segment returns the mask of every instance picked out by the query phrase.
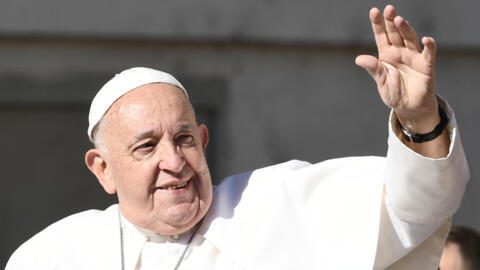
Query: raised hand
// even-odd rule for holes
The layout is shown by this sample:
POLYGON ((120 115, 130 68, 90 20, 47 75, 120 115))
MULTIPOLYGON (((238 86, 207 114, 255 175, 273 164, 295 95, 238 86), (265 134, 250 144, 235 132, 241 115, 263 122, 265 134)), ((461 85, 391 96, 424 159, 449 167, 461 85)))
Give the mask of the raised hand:
POLYGON ((420 133, 427 133, 434 129, 440 120, 434 86, 435 73, 434 69, 436 45, 433 39, 429 37, 422 37, 423 51, 420 47, 418 39, 414 30, 406 20, 397 14, 393 6, 389 5, 384 8, 384 19, 377 7, 370 10, 370 18, 375 39, 378 50, 378 59, 368 55, 361 55, 356 58, 356 64, 366 69, 376 82, 380 96, 384 103, 395 111, 403 127, 413 132, 420 133))

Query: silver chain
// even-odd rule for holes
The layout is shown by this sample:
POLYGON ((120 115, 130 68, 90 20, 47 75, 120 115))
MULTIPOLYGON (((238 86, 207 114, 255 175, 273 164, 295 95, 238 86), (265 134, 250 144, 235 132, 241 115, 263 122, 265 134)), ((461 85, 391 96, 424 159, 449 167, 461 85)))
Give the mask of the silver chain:
MULTIPOLYGON (((124 236, 122 223, 121 218, 120 207, 118 206, 119 227, 120 235, 120 244, 121 264, 121 270, 125 270, 124 249, 124 236)), ((176 265, 173 270, 178 270, 181 264, 193 238, 196 233, 198 226, 196 226, 196 227, 192 232, 187 244, 178 260, 176 265)))

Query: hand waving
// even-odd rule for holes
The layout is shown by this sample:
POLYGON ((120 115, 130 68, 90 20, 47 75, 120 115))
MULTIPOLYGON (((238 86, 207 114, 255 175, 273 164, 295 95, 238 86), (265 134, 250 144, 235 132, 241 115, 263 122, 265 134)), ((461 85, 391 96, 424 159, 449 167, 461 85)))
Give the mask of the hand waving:
POLYGON ((355 63, 367 70, 377 83, 379 93, 384 103, 395 111, 400 121, 405 128, 418 133, 430 132, 439 122, 438 105, 434 89, 434 82, 435 74, 434 70, 436 46, 434 40, 429 37, 422 38, 423 50, 421 50, 417 36, 414 30, 405 19, 397 15, 394 7, 388 4, 384 11, 384 19, 377 7, 370 10, 370 18, 378 51, 378 59, 368 55, 361 55, 356 58, 355 63))

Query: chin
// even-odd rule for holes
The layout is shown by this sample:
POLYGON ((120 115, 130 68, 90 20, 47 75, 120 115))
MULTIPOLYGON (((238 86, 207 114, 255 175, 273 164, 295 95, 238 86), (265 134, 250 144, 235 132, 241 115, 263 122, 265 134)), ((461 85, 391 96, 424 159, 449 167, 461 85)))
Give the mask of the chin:
POLYGON ((195 226, 196 223, 200 221, 203 216, 199 216, 200 212, 197 206, 193 209, 179 209, 176 207, 178 209, 169 209, 175 211, 169 211, 164 219, 165 224, 168 224, 167 234, 177 234, 182 233, 186 231, 195 226))
MULTIPOLYGON (((180 234, 187 231, 195 226, 206 214, 210 208, 212 199, 205 201, 197 197, 193 202, 186 202, 178 204, 174 204, 162 211, 157 212, 157 215, 153 218, 155 226, 154 232, 155 231, 165 235, 171 235, 180 234)), ((207 198, 212 198, 212 196, 207 196, 207 198)))

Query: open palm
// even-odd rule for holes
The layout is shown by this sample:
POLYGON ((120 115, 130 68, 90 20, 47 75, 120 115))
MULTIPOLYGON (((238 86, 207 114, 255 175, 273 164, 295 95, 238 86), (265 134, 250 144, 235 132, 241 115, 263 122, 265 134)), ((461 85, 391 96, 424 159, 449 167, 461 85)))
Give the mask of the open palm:
POLYGON ((423 50, 421 50, 416 33, 406 20, 396 14, 394 7, 390 5, 384 9, 384 19, 377 8, 373 8, 370 12, 370 18, 379 54, 377 58, 367 55, 357 56, 356 63, 367 70, 377 83, 379 93, 384 103, 395 111, 401 120, 410 121, 417 121, 437 114, 437 103, 434 90, 434 76, 435 52, 436 48, 434 40, 428 37, 422 38, 423 50))

